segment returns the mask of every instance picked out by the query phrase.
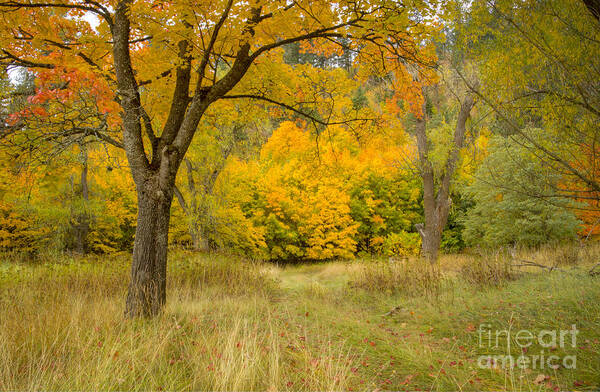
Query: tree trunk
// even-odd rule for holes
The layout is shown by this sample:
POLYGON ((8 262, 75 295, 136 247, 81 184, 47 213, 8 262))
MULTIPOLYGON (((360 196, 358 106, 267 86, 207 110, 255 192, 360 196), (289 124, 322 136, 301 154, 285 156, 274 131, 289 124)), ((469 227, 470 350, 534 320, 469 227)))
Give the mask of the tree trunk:
POLYGON ((415 225, 422 239, 422 256, 431 263, 435 263, 437 259, 439 247, 441 240, 441 233, 437 233, 437 223, 435 196, 435 183, 433 166, 428 156, 430 147, 426 132, 426 105, 423 104, 422 111, 422 115, 416 119, 415 130, 417 141, 419 160, 419 170, 423 183, 424 224, 419 224, 415 225))
MULTIPOLYGON (((475 102, 471 96, 467 96, 461 103, 456 125, 453 142, 450 153, 444 166, 444 171, 438 178, 439 185, 436 190, 436 178, 433 165, 429 158, 430 146, 426 131, 427 114, 425 104, 423 104, 422 115, 416 119, 415 130, 419 161, 419 172, 423 182, 424 224, 415 225, 422 239, 422 256, 433 264, 437 261, 443 230, 447 222, 451 204, 450 189, 452 178, 456 169, 465 137, 467 121, 475 102)), ((425 89, 422 94, 426 96, 425 89)))
POLYGON ((422 254, 425 259, 431 263, 434 264, 438 258, 438 254, 441 242, 441 233, 433 229, 432 225, 426 226, 422 224, 415 225, 421 236, 422 240, 422 254))
MULTIPOLYGON (((198 128, 199 123, 204 113, 210 105, 224 96, 238 84, 261 52, 250 54, 251 42, 241 42, 229 71, 211 86, 204 86, 206 68, 210 62, 214 44, 220 28, 227 18, 233 2, 231 1, 213 31, 213 36, 197 69, 198 78, 194 94, 190 98, 190 86, 192 66, 191 42, 184 37, 179 41, 178 62, 175 74, 175 85, 168 115, 159 137, 154 130, 153 121, 144 108, 140 95, 140 88, 131 59, 130 46, 131 24, 130 19, 132 0, 119 0, 116 4, 112 18, 106 17, 113 39, 113 57, 119 103, 122 109, 123 145, 138 194, 138 216, 129 290, 126 302, 126 313, 129 317, 152 316, 159 312, 166 300, 166 263, 170 209, 174 193, 176 174, 198 128), (148 138, 153 152, 147 154, 143 134, 148 138)), ((254 36, 254 28, 261 20, 262 6, 253 7, 249 19, 243 28, 245 33, 254 36)), ((183 21, 184 26, 193 34, 193 26, 183 21)))
POLYGON ((158 181, 148 181, 143 190, 138 189, 138 217, 134 244, 130 283, 126 303, 126 316, 131 317, 148 317, 156 315, 162 308, 166 301, 166 275, 168 236, 171 203, 173 198, 173 189, 169 192, 164 192, 164 187, 159 188, 158 181))

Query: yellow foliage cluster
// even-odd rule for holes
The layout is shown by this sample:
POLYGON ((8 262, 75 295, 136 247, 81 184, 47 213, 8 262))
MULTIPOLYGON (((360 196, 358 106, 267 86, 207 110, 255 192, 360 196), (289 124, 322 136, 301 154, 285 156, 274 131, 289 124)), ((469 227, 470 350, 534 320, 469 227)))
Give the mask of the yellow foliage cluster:
POLYGON ((46 227, 37 227, 33 221, 27 216, 18 212, 15 205, 11 203, 0 201, 0 252, 7 252, 16 251, 28 253, 34 253, 40 250, 48 236, 50 232, 50 228, 46 227))
MULTIPOLYGON (((375 136, 361 145, 345 127, 330 127, 318 135, 298 123, 287 121, 280 124, 261 150, 259 159, 255 161, 230 160, 222 175, 218 191, 232 201, 227 211, 245 211, 245 216, 238 221, 246 226, 248 235, 256 236, 261 240, 254 240, 254 253, 272 259, 308 259, 317 260, 339 258, 353 258, 364 244, 369 244, 369 251, 384 251, 383 242, 387 242, 391 230, 397 229, 398 223, 386 225, 387 218, 397 220, 390 212, 385 218, 379 212, 384 204, 368 187, 369 178, 375 178, 385 181, 394 181, 404 173, 397 161, 400 153, 409 154, 413 153, 401 147, 405 139, 401 133, 390 143, 389 135, 375 136), (378 232, 371 234, 371 226, 378 232), (388 138, 386 143, 382 142, 383 137, 388 138), (381 240, 376 240, 379 233, 381 240)), ((413 207, 417 208, 420 193, 416 185, 413 189, 402 188, 413 207)), ((398 203, 399 209, 394 209, 395 214, 406 215, 405 228, 409 228, 414 217, 398 203)), ((412 247, 403 251, 408 253, 418 251, 412 247)))
MULTIPOLYGON (((132 180, 125 168, 111 167, 119 163, 106 160, 106 151, 89 149, 86 161, 88 168, 87 180, 89 191, 88 201, 83 199, 80 180, 83 165, 80 159, 80 148, 74 147, 65 153, 61 160, 43 167, 33 167, 22 166, 17 162, 4 159, 4 166, 0 180, 0 252, 23 252, 31 254, 37 254, 53 250, 70 250, 73 246, 75 228, 84 218, 89 224, 86 235, 86 250, 96 253, 112 253, 131 249, 135 226, 137 212, 132 180)), ((111 151, 118 157, 119 152, 111 151)))

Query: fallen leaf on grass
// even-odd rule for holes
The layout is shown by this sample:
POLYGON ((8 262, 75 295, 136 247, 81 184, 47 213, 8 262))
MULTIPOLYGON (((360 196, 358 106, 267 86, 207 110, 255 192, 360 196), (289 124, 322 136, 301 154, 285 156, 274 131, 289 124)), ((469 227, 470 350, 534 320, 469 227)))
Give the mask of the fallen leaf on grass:
POLYGON ((548 376, 543 374, 539 374, 535 379, 533 382, 535 383, 533 384, 539 385, 543 383, 543 382, 551 377, 548 376))

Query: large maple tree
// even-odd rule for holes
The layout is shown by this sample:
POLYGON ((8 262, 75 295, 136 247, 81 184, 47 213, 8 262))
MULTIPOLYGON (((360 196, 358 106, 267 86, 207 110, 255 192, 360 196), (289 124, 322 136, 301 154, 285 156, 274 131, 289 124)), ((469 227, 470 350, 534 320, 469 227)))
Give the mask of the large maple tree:
MULTIPOLYGON (((75 130, 124 148, 137 191, 138 214, 130 282, 126 304, 126 314, 131 317, 155 315, 166 301, 166 270, 169 218, 177 173, 202 118, 215 102, 225 99, 258 99, 301 113, 301 97, 293 96, 280 100, 267 96, 261 88, 261 79, 269 77, 252 70, 262 63, 282 63, 282 46, 300 42, 320 53, 330 54, 341 50, 352 55, 353 63, 362 70, 362 75, 395 75, 397 80, 406 80, 407 65, 427 62, 429 52, 422 47, 435 27, 432 2, 420 0, 347 0, 329 1, 319 0, 243 1, 223 0, 180 1, 86 0, 0 0, 0 63, 6 67, 26 67, 54 82, 38 86, 38 94, 45 94, 44 103, 53 100, 68 102, 70 90, 82 87, 76 75, 88 82, 90 91, 99 91, 104 99, 98 99, 99 117, 75 130), (116 128, 120 130, 118 138, 101 136, 116 128), (116 121, 105 121, 116 109, 121 113, 116 121)), ((306 113, 311 121, 325 125, 330 121, 306 113)))

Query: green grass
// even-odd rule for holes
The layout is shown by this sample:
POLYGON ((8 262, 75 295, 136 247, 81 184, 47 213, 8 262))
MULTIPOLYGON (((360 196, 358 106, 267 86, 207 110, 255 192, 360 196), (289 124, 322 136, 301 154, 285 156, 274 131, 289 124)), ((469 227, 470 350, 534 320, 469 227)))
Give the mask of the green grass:
MULTIPOLYGON (((178 251, 170 258, 168 303, 163 314, 152 320, 126 320, 123 315, 128 269, 128 257, 66 259, 60 263, 29 264, 5 262, 0 263, 0 389, 5 390, 191 390, 492 390, 596 390, 600 385, 600 278, 589 278, 584 267, 570 267, 563 272, 531 272, 492 286, 469 283, 456 273, 444 272, 442 288, 434 294, 416 295, 413 287, 410 292, 354 284, 354 280, 369 278, 362 269, 379 268, 369 262, 329 263, 282 267, 247 262, 223 256, 200 256, 178 251), (560 330, 578 326, 577 347, 545 349, 549 354, 577 356, 577 368, 511 369, 483 369, 478 366, 479 355, 508 353, 505 340, 497 347, 480 347, 478 327, 489 322, 491 330, 560 330)), ((457 257, 443 262, 444 271, 459 271, 457 257)), ((544 348, 534 343, 525 354, 532 357, 544 348)), ((517 356, 523 351, 512 342, 511 353, 517 356)))

